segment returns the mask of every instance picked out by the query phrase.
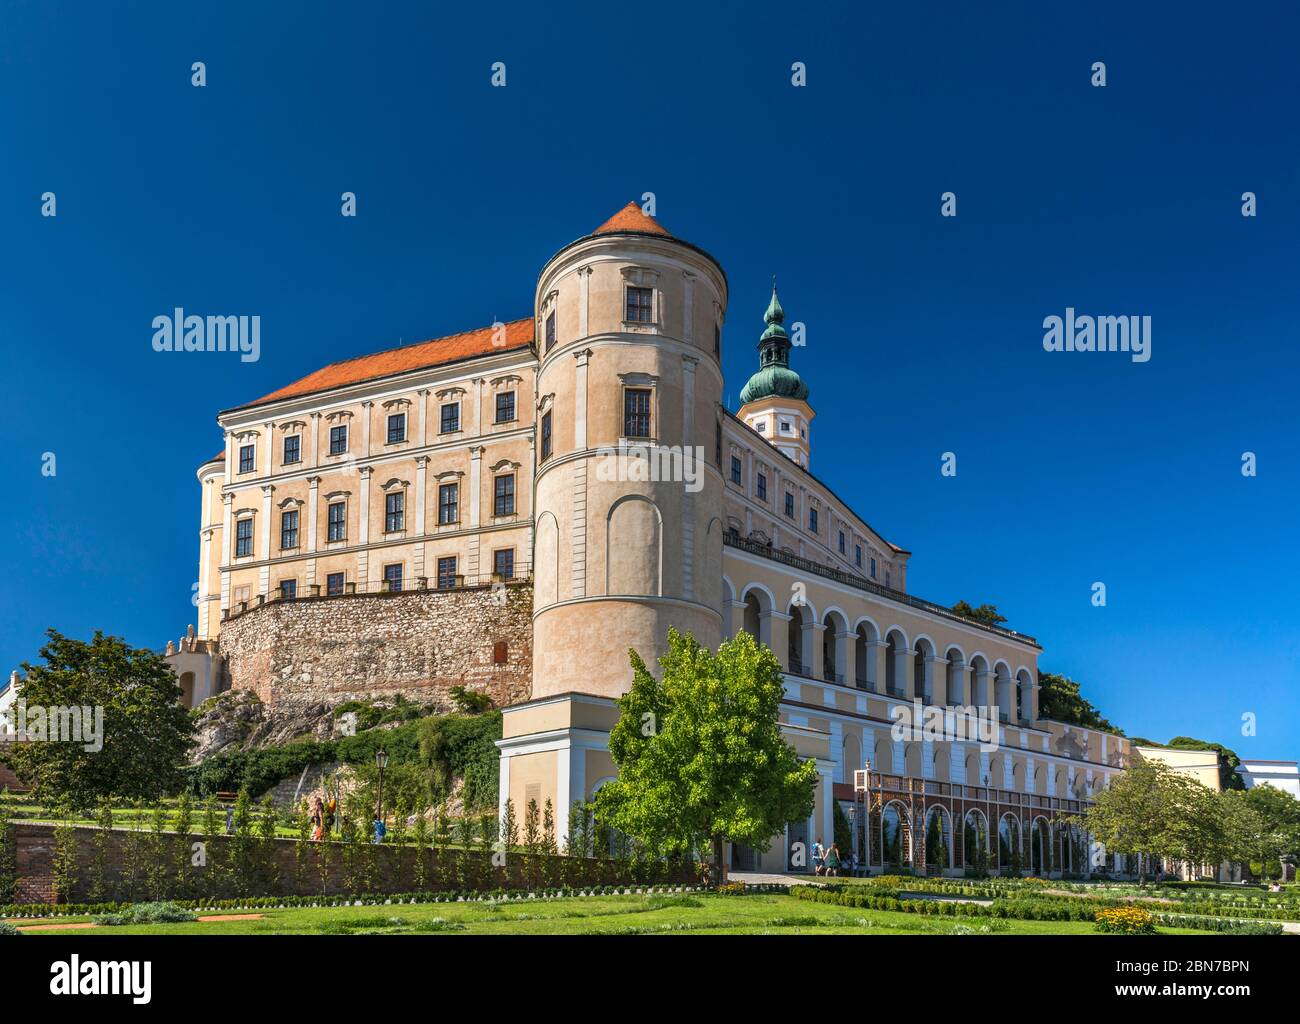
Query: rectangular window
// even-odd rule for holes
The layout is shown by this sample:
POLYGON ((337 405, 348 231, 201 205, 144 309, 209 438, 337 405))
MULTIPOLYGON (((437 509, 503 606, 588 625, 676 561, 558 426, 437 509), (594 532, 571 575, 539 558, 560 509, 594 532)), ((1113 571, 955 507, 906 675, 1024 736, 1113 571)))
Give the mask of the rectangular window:
POLYGON ((885 584, 886 588, 891 587, 891 575, 889 570, 886 570, 885 575, 885 584))
POLYGON ((249 600, 250 594, 250 587, 246 585, 234 588, 234 602, 236 606, 249 600))
POLYGON ((387 416, 387 443, 391 444, 406 441, 406 413, 397 413, 387 416))
POLYGON ((838 535, 838 549, 840 554, 846 554, 846 538, 844 532, 840 531, 838 535))
POLYGON ((292 600, 296 598, 296 579, 286 579, 280 581, 279 585, 281 598, 285 600, 292 600))
POLYGON ((345 589, 345 573, 341 572, 327 574, 326 592, 328 596, 339 596, 343 594, 345 589))
POLYGON ((794 497, 792 493, 786 491, 785 498, 785 514, 788 518, 795 519, 795 508, 794 497))
POLYGON ((246 473, 253 472, 255 467, 255 446, 251 444, 247 445, 242 445, 239 450, 239 473, 246 473))
POLYGON ((766 422, 760 420, 755 426, 756 431, 761 434, 765 434, 766 422))
POLYGON ((328 504, 328 519, 327 540, 331 542, 346 540, 346 504, 342 502, 328 504))
POLYGON ((870 558, 870 577, 874 580, 877 576, 877 563, 875 558, 870 558))
POLYGON ((541 431, 541 459, 545 460, 552 454, 552 415, 549 411, 542 416, 541 431))
POLYGON ((512 473, 496 476, 494 486, 494 516, 505 516, 515 514, 515 477, 512 473))
POLYGON ((739 457, 731 456, 731 480, 738 485, 742 483, 742 464, 739 457))
POLYGON ((513 422, 516 418, 516 396, 514 391, 497 393, 495 400, 495 423, 501 423, 513 422))
POLYGON ((346 453, 348 446, 348 430, 346 425, 339 425, 330 428, 329 442, 329 454, 334 455, 346 453))
POLYGON ((439 485, 439 504, 438 521, 441 526, 458 522, 458 483, 439 485))
POLYGON ((809 510, 809 528, 811 532, 816 533, 818 532, 819 524, 819 519, 818 510, 814 508, 809 510))
POLYGON ((441 406, 440 419, 440 433, 447 433, 459 431, 460 427, 460 403, 450 403, 441 406))
POLYGON ((862 567, 862 550, 860 545, 855 545, 855 565, 860 568, 862 567))
POLYGON ((493 573, 499 580, 511 580, 514 576, 514 549, 500 549, 493 552, 493 573))
POLYGON ((295 464, 301 461, 301 435, 292 435, 284 437, 283 442, 283 464, 295 464))
POLYGON ((236 549, 235 553, 237 557, 249 556, 253 554, 253 519, 251 517, 238 520, 236 526, 236 549))
POLYGON ((549 352, 556 343, 556 315, 554 310, 547 315, 545 322, 545 352, 549 352))
POLYGON ((457 565, 457 560, 455 556, 437 558, 437 589, 445 589, 452 588, 456 585, 457 565))
POLYGON ((647 438, 651 436, 651 393, 649 389, 627 388, 624 393, 625 419, 624 436, 631 438, 647 438))
POLYGON ((767 480, 766 475, 762 472, 758 472, 756 479, 756 495, 760 500, 767 501, 767 480))
POLYGON ((385 532, 389 533, 404 531, 404 493, 400 491, 386 495, 385 502, 385 532))
POLYGON ((627 290, 626 313, 626 320, 635 323, 652 323, 653 305, 653 292, 651 288, 629 286, 627 290))
POLYGON ((293 549, 298 547, 299 521, 299 514, 298 509, 283 511, 281 517, 281 549, 293 549))
POLYGON ((721 338, 721 326, 715 323, 714 346, 714 352, 715 356, 720 358, 721 338))
POLYGON ((399 592, 402 590, 403 576, 403 563, 386 564, 383 568, 383 578, 387 584, 389 592, 399 592))

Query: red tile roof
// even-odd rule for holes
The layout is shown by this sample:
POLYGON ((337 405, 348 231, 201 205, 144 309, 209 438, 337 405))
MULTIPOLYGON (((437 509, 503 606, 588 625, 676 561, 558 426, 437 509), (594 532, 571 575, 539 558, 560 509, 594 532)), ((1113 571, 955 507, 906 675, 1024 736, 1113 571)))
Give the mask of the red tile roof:
POLYGON ((245 408, 269 402, 313 393, 415 370, 480 356, 526 348, 534 341, 533 319, 527 318, 505 323, 504 340, 498 345, 495 327, 489 326, 333 363, 239 408, 245 408))
POLYGON ((654 218, 646 214, 636 202, 632 201, 627 204, 592 233, 597 234, 627 232, 637 232, 654 234, 666 237, 673 237, 654 218))

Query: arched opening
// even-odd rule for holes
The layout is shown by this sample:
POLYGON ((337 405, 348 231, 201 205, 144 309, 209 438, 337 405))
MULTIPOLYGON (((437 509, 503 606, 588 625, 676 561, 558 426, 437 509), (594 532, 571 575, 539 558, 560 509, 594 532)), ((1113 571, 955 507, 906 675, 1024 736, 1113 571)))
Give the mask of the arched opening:
POLYGON ((982 812, 972 809, 966 813, 963 823, 963 851, 964 865, 978 873, 987 871, 988 863, 988 831, 987 822, 982 812))
POLYGON ((829 613, 824 616, 824 628, 822 632, 823 664, 823 675, 826 680, 841 683, 845 682, 844 666, 839 664, 838 656, 839 648, 838 635, 847 632, 847 627, 842 617, 835 613, 829 613))
POLYGON ((1015 692, 1016 697, 1017 721, 1026 725, 1032 721, 1030 702, 1032 691, 1032 682, 1026 669, 1021 669, 1017 674, 1015 692))
POLYGON ((194 697, 195 677, 192 671, 181 673, 179 680, 179 684, 181 689, 181 702, 184 707, 191 708, 194 706, 194 697))
POLYGON ((863 764, 861 742, 855 734, 848 734, 844 738, 842 750, 840 781, 849 784, 853 783, 855 770, 861 769, 863 764))
POLYGON ((761 643, 761 616, 762 612, 757 596, 752 591, 745 595, 743 628, 756 642, 761 643))
POLYGON ((925 860, 927 873, 939 873, 953 867, 954 852, 952 846, 951 820, 945 808, 937 805, 930 808, 926 817, 925 844, 925 860))
POLYGON ((976 655, 970 661, 970 680, 971 700, 972 704, 978 707, 988 707, 992 702, 988 684, 989 678, 989 670, 987 661, 981 655, 976 655))
POLYGON ((951 757, 948 744, 935 744, 935 749, 933 755, 933 776, 936 781, 946 783, 951 782, 951 757))
POLYGON ((898 868, 912 866, 910 823, 905 807, 897 802, 891 802, 885 806, 881 816, 881 831, 880 842, 881 858, 884 866, 898 868))
POLYGON ((916 641, 916 651, 914 657, 913 675, 916 695, 923 703, 927 705, 933 702, 933 685, 932 674, 934 649, 928 640, 921 638, 916 641))
POLYGON ((860 623, 856 629, 855 683, 858 687, 873 691, 877 689, 876 670, 876 648, 872 645, 876 638, 876 631, 869 623, 860 623))
POLYGON ((902 685, 903 681, 898 678, 898 654, 900 650, 904 650, 906 641, 898 632, 891 630, 886 637, 886 662, 885 673, 886 693, 892 696, 904 696, 902 685))
POLYGON ((964 681, 964 658, 960 650, 956 648, 949 648, 945 655, 948 662, 946 670, 947 702, 949 706, 962 706, 967 704, 964 681))
POLYGON ((802 648, 803 644, 804 626, 808 619, 807 607, 793 603, 789 609, 790 620, 788 624, 788 640, 787 651, 789 672, 798 675, 804 675, 807 671, 803 661, 802 648))
POLYGON ((919 741, 905 744, 904 751, 904 769, 907 776, 918 779, 923 778, 923 758, 922 745, 919 741))
POLYGON ((1034 820, 1031 835, 1031 874, 1040 877, 1045 877, 1051 872, 1050 850, 1051 852, 1050 828, 1045 818, 1039 817, 1034 820))
POLYGON ((1004 814, 999 822, 998 846, 999 860, 999 867, 1003 873, 1018 875, 1022 870, 1022 858, 1019 820, 1010 814, 1004 814))
POLYGON ((1011 675, 1005 663, 999 662, 995 669, 995 697, 1000 721, 1005 724, 1009 724, 1014 710, 1012 706, 1013 699, 1011 675))

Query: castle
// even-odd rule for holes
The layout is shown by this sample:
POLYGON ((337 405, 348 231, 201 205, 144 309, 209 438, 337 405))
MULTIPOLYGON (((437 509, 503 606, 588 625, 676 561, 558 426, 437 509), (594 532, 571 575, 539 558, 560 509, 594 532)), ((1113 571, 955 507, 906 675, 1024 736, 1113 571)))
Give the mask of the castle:
POLYGON ((902 863, 957 874, 981 856, 1044 874, 1124 867, 1058 821, 1078 811, 1128 763, 1127 739, 1043 719, 1038 708, 1037 642, 1030 636, 972 620, 908 592, 908 552, 882 536, 811 472, 810 390, 790 362, 792 344, 774 284, 758 346, 758 365, 734 414, 724 407, 721 352, 729 283, 719 262, 630 203, 591 233, 559 249, 538 274, 532 317, 331 364, 275 392, 218 414, 225 446, 197 471, 202 490, 198 626, 172 656, 189 704, 229 687, 252 688, 266 701, 344 700, 396 692, 436 702, 454 684, 487 691, 504 710, 499 790, 518 807, 552 801, 559 836, 567 835, 569 809, 615 775, 606 740, 630 680, 629 647, 653 665, 672 625, 711 647, 744 629, 772 648, 786 672, 782 730, 801 755, 816 759, 819 781, 811 819, 790 824, 765 853, 737 846, 728 853, 734 867, 783 869, 795 844, 833 836, 837 805, 854 818, 853 848, 879 870, 902 863), (996 744, 891 737, 892 708, 996 706, 996 744), (859 814, 853 773, 870 760, 870 831, 859 814), (664 451, 678 471, 643 471, 664 451))

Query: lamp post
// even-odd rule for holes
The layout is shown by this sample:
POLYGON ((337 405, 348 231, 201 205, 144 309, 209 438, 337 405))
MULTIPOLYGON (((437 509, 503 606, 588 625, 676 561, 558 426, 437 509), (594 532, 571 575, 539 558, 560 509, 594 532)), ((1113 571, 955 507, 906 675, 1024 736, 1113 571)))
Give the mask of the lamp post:
POLYGON ((376 753, 376 763, 378 770, 378 804, 376 816, 377 826, 376 831, 381 834, 376 837, 377 843, 382 835, 383 821, 383 776, 388 763, 388 754, 381 748, 376 753))

